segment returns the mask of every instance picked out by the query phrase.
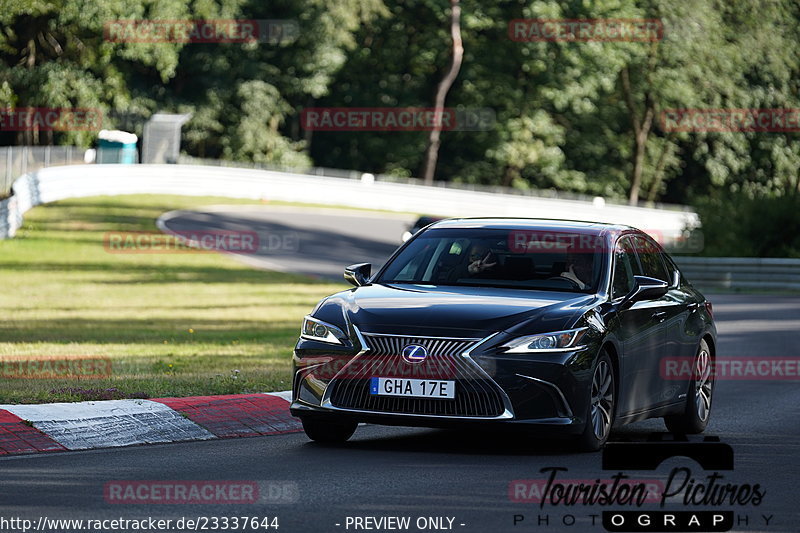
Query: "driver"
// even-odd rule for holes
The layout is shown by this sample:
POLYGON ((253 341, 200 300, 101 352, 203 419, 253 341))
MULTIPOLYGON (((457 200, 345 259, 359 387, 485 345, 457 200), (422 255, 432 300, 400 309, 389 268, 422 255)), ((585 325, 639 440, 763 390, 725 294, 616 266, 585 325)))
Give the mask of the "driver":
POLYGON ((497 260, 496 258, 487 247, 481 244, 475 244, 470 247, 468 258, 469 262, 467 269, 470 274, 474 275, 489 271, 497 265, 497 260))
POLYGON ((593 259, 591 255, 587 253, 577 253, 572 250, 568 250, 565 265, 566 270, 559 275, 574 282, 582 290, 587 288, 591 279, 592 273, 593 259))

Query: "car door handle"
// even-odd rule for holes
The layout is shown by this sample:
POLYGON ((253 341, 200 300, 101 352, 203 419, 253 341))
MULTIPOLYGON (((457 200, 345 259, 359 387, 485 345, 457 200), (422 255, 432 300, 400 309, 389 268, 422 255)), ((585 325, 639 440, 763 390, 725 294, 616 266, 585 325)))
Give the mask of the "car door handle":
POLYGON ((658 322, 662 322, 664 321, 667 314, 667 312, 663 311, 661 312, 657 312, 653 313, 652 318, 657 319, 658 319, 658 322))

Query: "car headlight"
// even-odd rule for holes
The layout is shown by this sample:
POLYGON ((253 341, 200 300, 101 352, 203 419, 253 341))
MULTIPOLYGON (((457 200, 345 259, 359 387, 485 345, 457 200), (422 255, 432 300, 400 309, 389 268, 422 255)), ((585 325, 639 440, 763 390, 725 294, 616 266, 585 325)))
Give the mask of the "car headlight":
POLYGON ((310 316, 305 316, 303 322, 301 333, 301 337, 312 340, 334 344, 343 344, 343 340, 348 337, 337 327, 314 318, 310 316))
POLYGON ((548 352, 557 352, 570 351, 583 348, 580 342, 588 330, 588 328, 579 328, 570 330, 526 336, 514 339, 502 345, 501 348, 507 348, 506 353, 525 353, 548 352))

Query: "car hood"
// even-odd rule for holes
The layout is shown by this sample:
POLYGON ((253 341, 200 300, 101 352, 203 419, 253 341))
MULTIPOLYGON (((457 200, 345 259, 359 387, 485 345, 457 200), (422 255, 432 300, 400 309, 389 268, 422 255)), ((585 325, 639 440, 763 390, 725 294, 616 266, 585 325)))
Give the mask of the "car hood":
POLYGON ((362 332, 427 336, 481 337, 503 330, 529 330, 533 332, 556 331, 570 326, 576 316, 597 300, 597 296, 567 292, 542 291, 500 288, 377 284, 341 292, 323 301, 314 314, 321 319, 341 324, 343 312, 362 332))

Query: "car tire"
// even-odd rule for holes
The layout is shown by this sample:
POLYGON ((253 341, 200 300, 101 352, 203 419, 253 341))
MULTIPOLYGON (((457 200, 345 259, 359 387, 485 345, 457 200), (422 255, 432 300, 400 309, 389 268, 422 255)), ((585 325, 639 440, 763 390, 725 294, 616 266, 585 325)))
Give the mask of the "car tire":
POLYGON ((602 448, 607 441, 614 423, 617 397, 615 384, 617 379, 611 359, 606 352, 602 351, 598 357, 593 371, 590 387, 590 395, 586 413, 586 424, 576 443, 578 450, 588 452, 596 451, 602 448))
POLYGON ((311 440, 322 443, 342 443, 347 441, 354 433, 358 426, 358 422, 340 421, 333 421, 320 418, 311 418, 303 417, 302 422, 304 431, 311 440))
POLYGON ((709 421, 715 381, 713 374, 711 351, 705 340, 701 340, 694 362, 692 377, 687 395, 686 405, 683 413, 665 416, 664 421, 667 428, 671 433, 686 434, 698 434, 704 431, 709 421))

